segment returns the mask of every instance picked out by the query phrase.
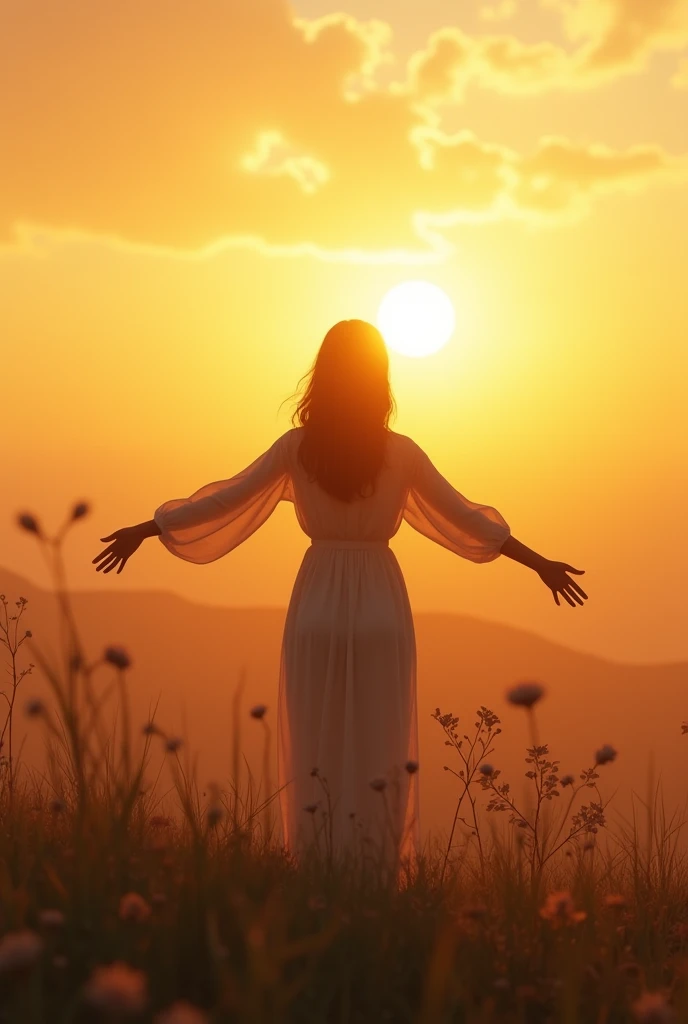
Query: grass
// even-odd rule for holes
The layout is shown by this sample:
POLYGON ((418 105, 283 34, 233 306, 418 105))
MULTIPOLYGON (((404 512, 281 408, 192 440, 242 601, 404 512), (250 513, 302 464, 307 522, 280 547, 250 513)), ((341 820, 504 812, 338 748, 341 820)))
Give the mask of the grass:
MULTIPOLYGON (((678 813, 668 816, 656 785, 628 819, 611 829, 600 784, 612 748, 603 748, 575 780, 559 776, 558 763, 537 735, 538 684, 519 684, 510 694, 530 728, 525 767, 532 799, 518 804, 496 766, 501 722, 487 707, 479 708, 473 728, 465 732, 458 716, 435 712, 457 781, 457 806, 448 809, 449 843, 424 848, 413 873, 399 885, 380 858, 334 858, 327 842, 314 844, 299 864, 282 848, 275 830, 275 793, 263 796, 251 775, 240 781, 240 686, 235 697, 234 777, 226 787, 199 792, 185 746, 155 723, 131 725, 125 684, 129 656, 121 648, 108 647, 96 665, 86 665, 64 585, 59 546, 67 526, 88 512, 82 504, 55 539, 45 539, 34 517, 22 516, 19 524, 36 535, 50 559, 63 618, 64 666, 51 666, 20 624, 27 602, 21 597, 0 627, 8 656, 7 707, 0 756, 0 1021, 7 1024, 127 1021, 167 1024, 355 1024, 448 1024, 452 1022, 659 1022, 688 1020, 688 882, 678 813), (12 741, 23 678, 36 665, 20 668, 26 643, 51 684, 51 704, 31 701, 23 708, 45 732, 46 771, 28 770, 12 741), (153 766, 163 758, 174 782, 174 802, 163 809, 153 766), (94 685, 100 668, 112 675, 107 685, 94 685)), ((250 711, 265 730, 265 766, 269 764, 270 727, 259 705, 250 711)))

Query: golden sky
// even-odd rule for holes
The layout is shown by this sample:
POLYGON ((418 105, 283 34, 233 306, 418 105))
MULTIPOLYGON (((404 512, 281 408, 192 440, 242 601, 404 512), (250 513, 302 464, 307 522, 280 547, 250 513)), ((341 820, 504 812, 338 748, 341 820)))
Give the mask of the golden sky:
POLYGON ((177 561, 155 540, 148 540, 120 575, 94 572, 102 535, 151 517, 158 504, 240 471, 289 427, 287 397, 309 365, 327 328, 341 318, 374 319, 384 291, 401 280, 422 278, 442 285, 456 305, 458 330, 446 348, 422 361, 392 354, 392 380, 400 411, 393 428, 414 437, 462 494, 500 509, 518 540, 584 570, 585 608, 557 607, 535 574, 504 557, 486 565, 468 564, 402 526, 394 543, 415 609, 458 611, 522 627, 573 647, 628 662, 688 659, 684 614, 687 431, 685 426, 688 184, 688 0, 343 0, 341 9, 322 0, 61 0, 0 0, 0 301, 3 312, 4 514, 0 521, 0 563, 42 584, 50 578, 33 538, 15 528, 16 513, 30 510, 52 531, 77 499, 91 502, 93 514, 74 529, 65 550, 71 587, 169 590, 208 604, 286 606, 306 541, 286 503, 243 547, 207 567, 177 561))

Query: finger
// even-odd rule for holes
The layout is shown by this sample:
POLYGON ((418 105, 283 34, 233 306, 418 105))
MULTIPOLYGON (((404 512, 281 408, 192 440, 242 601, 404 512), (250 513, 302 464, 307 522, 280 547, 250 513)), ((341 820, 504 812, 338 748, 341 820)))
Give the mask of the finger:
POLYGON ((109 567, 104 570, 107 573, 111 571, 116 567, 119 561, 119 557, 116 557, 113 562, 109 566, 109 567))
POLYGON ((580 593, 586 600, 588 596, 582 589, 575 581, 570 581, 569 586, 570 588, 574 588, 578 593, 580 593))
POLYGON ((92 564, 100 560, 105 557, 112 552, 112 547, 105 549, 100 553, 92 560, 92 564))
POLYGON ((103 561, 96 571, 109 571, 109 568, 112 564, 117 562, 117 556, 111 554, 108 558, 103 561))
POLYGON ((586 570, 578 570, 567 564, 563 565, 567 571, 573 572, 577 574, 584 574, 586 570))
POLYGON ((560 603, 559 601, 557 592, 554 590, 552 591, 555 603, 556 603, 558 607, 560 603))
POLYGON ((113 534, 99 539, 104 542, 114 539, 116 535, 116 533, 113 533, 113 534))
POLYGON ((581 599, 578 594, 573 591, 570 587, 565 588, 565 592, 573 598, 577 604, 582 605, 583 603, 581 599))
POLYGON ((575 608, 575 603, 564 590, 562 590, 562 594, 567 602, 573 607, 575 608))
POLYGON ((120 567, 117 571, 118 575, 122 570, 126 564, 126 563, 128 559, 124 558, 120 567))

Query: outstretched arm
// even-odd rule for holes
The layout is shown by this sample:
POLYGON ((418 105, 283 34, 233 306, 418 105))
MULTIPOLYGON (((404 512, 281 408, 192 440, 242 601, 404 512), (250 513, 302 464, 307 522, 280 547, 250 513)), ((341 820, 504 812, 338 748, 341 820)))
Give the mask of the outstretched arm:
POLYGON ((128 559, 138 548, 145 538, 161 534, 160 528, 154 519, 131 527, 122 528, 100 540, 104 542, 111 541, 110 546, 102 551, 92 560, 92 564, 100 562, 95 571, 103 570, 104 574, 117 568, 118 575, 122 571, 128 559))
POLYGON ((500 553, 536 571, 539 576, 552 592, 555 603, 559 605, 558 593, 561 593, 569 604, 575 608, 577 603, 583 605, 581 597, 587 600, 587 595, 577 583, 568 576, 567 572, 578 574, 584 574, 585 570, 578 570, 566 563, 550 560, 524 545, 513 536, 509 536, 501 547, 500 553))

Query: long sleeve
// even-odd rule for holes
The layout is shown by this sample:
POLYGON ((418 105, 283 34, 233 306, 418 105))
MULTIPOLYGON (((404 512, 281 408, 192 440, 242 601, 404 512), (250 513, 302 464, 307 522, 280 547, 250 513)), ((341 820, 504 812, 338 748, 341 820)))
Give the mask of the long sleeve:
POLYGON ((510 527, 495 508, 470 501, 454 488, 436 468, 427 455, 416 443, 412 441, 411 481, 402 517, 418 532, 462 557, 477 563, 492 561, 499 556, 501 546, 510 534, 510 527))
POLYGON ((281 500, 292 500, 291 485, 285 454, 286 434, 278 438, 271 447, 246 468, 231 478, 206 484, 186 499, 173 499, 165 502, 156 509, 153 517, 161 530, 160 541, 171 553, 187 561, 202 564, 211 562, 223 556, 243 542, 267 520, 281 500))

